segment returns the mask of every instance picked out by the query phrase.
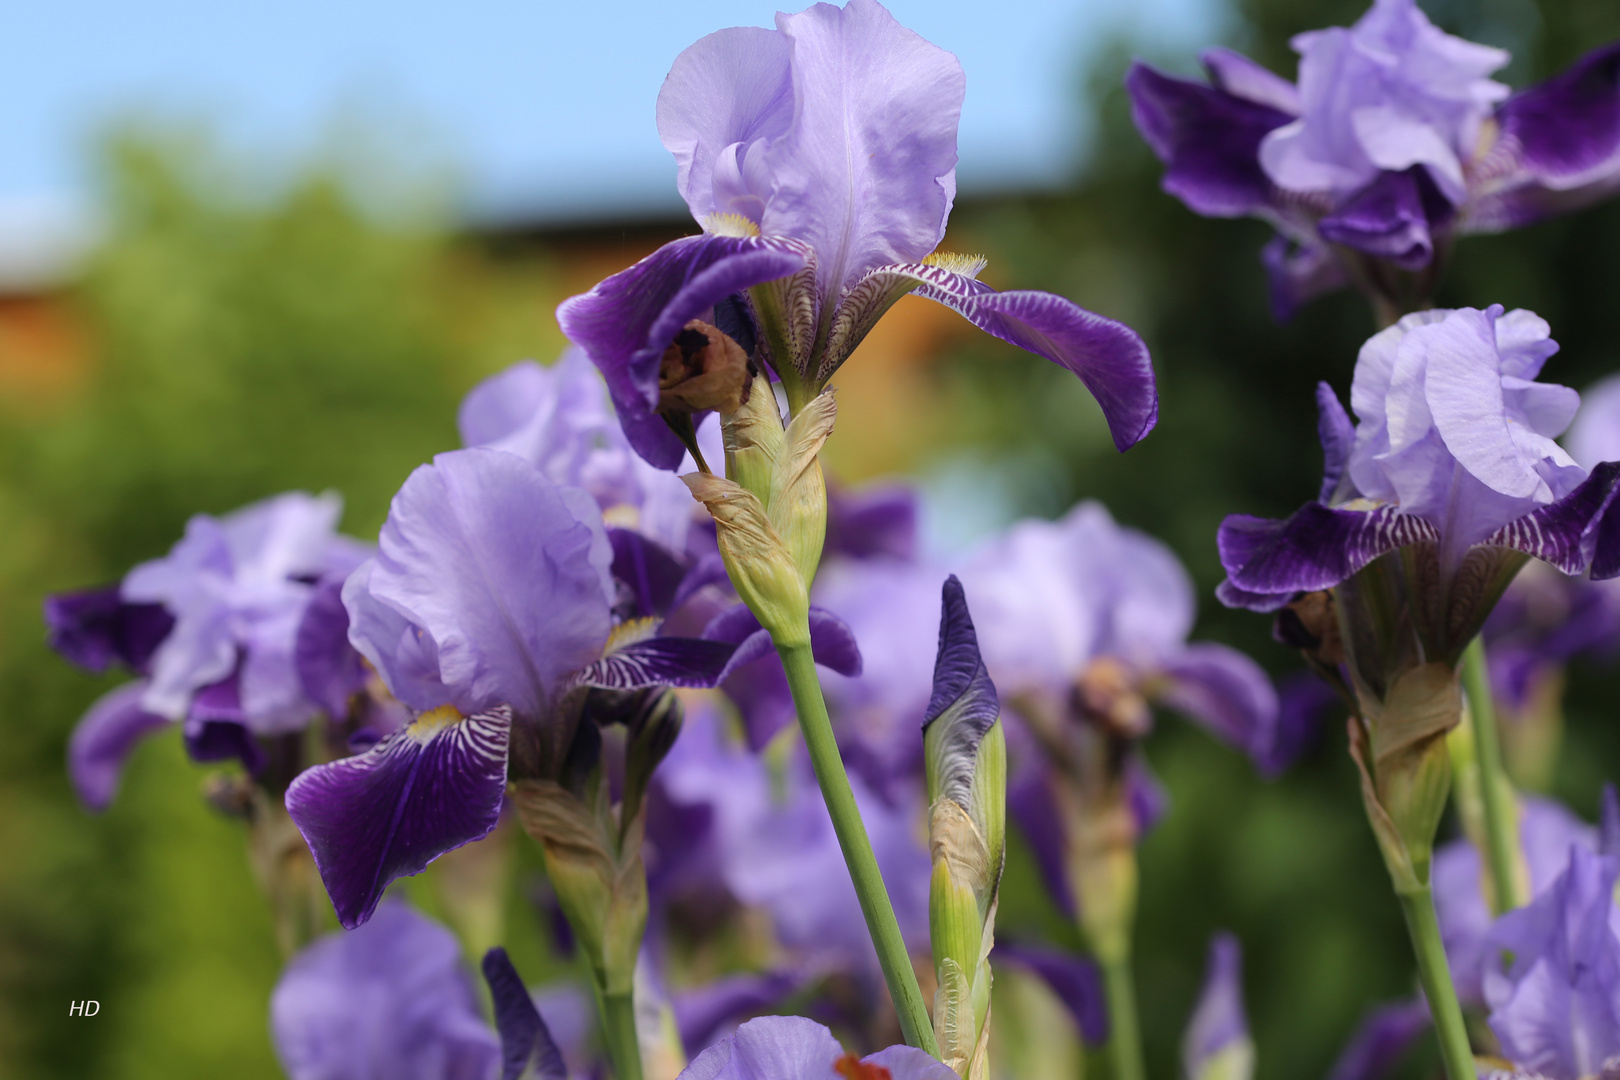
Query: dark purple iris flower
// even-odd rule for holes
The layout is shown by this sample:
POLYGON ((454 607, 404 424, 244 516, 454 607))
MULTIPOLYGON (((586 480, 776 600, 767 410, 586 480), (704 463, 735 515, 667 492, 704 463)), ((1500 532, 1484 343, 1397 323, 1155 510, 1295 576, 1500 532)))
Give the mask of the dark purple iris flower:
POLYGON ((615 553, 595 499, 583 489, 557 486, 527 459, 501 450, 475 448, 443 454, 413 473, 394 499, 376 556, 355 569, 342 588, 349 640, 415 718, 362 754, 307 770, 287 789, 286 806, 309 844, 340 919, 349 928, 366 921, 390 880, 418 872, 440 854, 488 834, 499 816, 515 734, 525 768, 561 771, 580 729, 579 710, 560 707, 573 691, 594 687, 619 692, 669 686, 711 686, 724 677, 738 649, 732 642, 660 636, 657 616, 619 620, 614 613, 620 590, 612 575, 615 553))
POLYGON ((1354 424, 1325 383, 1317 392, 1326 472, 1319 498, 1283 522, 1234 515, 1221 524, 1219 546, 1227 577, 1218 594, 1228 606, 1275 611, 1302 595, 1335 588, 1386 553, 1407 549, 1417 597, 1415 614, 1430 660, 1457 659, 1527 555, 1572 575, 1589 568, 1594 579, 1620 575, 1620 515, 1613 508, 1620 463, 1603 463, 1588 472, 1553 441, 1576 413, 1580 398, 1572 389, 1533 381, 1555 348, 1544 321, 1527 311, 1506 312, 1494 307, 1412 314, 1369 340, 1358 358, 1351 396, 1360 424, 1354 424))
POLYGON ((1148 351, 1134 331, 1050 294, 1027 291, 998 293, 975 280, 984 260, 936 253, 955 194, 956 136, 965 83, 957 58, 901 26, 876 0, 852 0, 844 9, 823 3, 795 15, 778 15, 776 29, 732 28, 707 36, 678 56, 658 96, 659 133, 678 163, 678 188, 705 233, 676 241, 558 308, 563 331, 603 370, 630 444, 660 469, 678 466, 684 445, 663 422, 660 377, 666 351, 693 319, 712 323, 756 352, 778 375, 811 396, 832 376, 887 309, 909 291, 941 302, 988 332, 1075 371, 1101 403, 1117 446, 1127 448, 1151 430, 1158 401, 1148 351))
POLYGON ((1426 1000, 1419 995, 1411 999, 1378 1005, 1368 1010, 1331 1068, 1327 1080, 1382 1080, 1393 1075, 1403 1056, 1432 1025, 1426 1000))
POLYGON ((825 1026, 800 1016, 772 1016, 753 1019, 697 1056, 680 1075, 680 1080, 840 1080, 952 1080, 957 1074, 922 1050, 898 1044, 861 1059, 847 1053, 825 1026))
POLYGON ((118 661, 142 678, 101 698, 85 717, 70 742, 69 771, 82 802, 93 810, 105 809, 115 793, 123 762, 142 736, 174 723, 183 723, 188 751, 199 762, 236 757, 253 769, 264 761, 256 740, 301 730, 325 704, 306 690, 298 659, 300 626, 323 576, 341 577, 367 557, 367 547, 335 532, 342 504, 334 493, 316 497, 295 491, 259 502, 220 518, 197 514, 169 555, 137 566, 115 587, 47 598, 45 612, 53 647, 79 665, 98 672, 118 661))
POLYGON ((1397 271, 1429 272, 1419 291, 1427 294, 1444 251, 1454 236, 1500 231, 1590 204, 1620 189, 1620 46, 1608 45, 1588 54, 1562 75, 1516 94, 1487 77, 1509 61, 1507 52, 1455 38, 1436 29, 1412 0, 1378 0, 1354 26, 1303 33, 1292 40, 1300 59, 1297 85, 1226 49, 1212 49, 1202 56, 1210 83, 1177 79, 1138 62, 1125 77, 1139 131, 1166 166, 1163 187, 1200 215, 1223 217, 1253 215, 1273 223, 1279 234, 1263 253, 1278 318, 1287 318, 1302 302, 1355 281, 1391 301, 1401 299, 1397 271))

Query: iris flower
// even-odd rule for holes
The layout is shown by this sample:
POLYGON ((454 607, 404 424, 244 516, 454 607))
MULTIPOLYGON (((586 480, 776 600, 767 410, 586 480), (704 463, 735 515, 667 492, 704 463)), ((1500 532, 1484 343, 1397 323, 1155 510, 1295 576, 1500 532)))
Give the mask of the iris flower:
POLYGON ((646 460, 661 468, 676 468, 684 445, 660 415, 703 410, 682 386, 702 376, 709 386, 722 375, 721 351, 698 350, 698 339, 678 338, 711 323, 783 378, 792 401, 814 397, 892 304, 911 291, 952 308, 978 327, 1074 371, 1098 399, 1121 450, 1143 437, 1156 422, 1157 400, 1148 352, 1134 331, 1050 294, 1029 291, 997 292, 976 280, 984 260, 938 252, 956 190, 957 128, 966 84, 957 58, 903 27, 875 0, 851 0, 843 9, 826 3, 777 19, 776 29, 732 28, 708 35, 677 57, 658 99, 659 135, 677 161, 677 186, 704 233, 679 239, 558 308, 562 329, 602 369, 629 441, 646 460))

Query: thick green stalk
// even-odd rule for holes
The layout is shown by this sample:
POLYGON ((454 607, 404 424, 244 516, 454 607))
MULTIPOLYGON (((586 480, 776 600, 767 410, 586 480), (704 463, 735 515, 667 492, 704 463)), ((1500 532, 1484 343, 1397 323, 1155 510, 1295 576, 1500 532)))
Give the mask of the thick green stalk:
POLYGON ((805 642, 778 646, 808 752, 858 898, 907 1044, 938 1057, 938 1049, 924 1000, 837 747, 806 635, 805 642))
POLYGON ((1109 1020, 1108 1052, 1113 1080, 1146 1080, 1131 961, 1128 955, 1113 960, 1101 962, 1109 1020))
POLYGON ((636 1025, 633 997, 631 993, 615 994, 599 993, 598 998, 603 1025, 604 1038, 616 1080, 642 1080, 643 1076, 639 1041, 636 1025))
POLYGON ((1453 985, 1429 888, 1425 886, 1414 892, 1397 892, 1407 924, 1418 966, 1420 979, 1439 1040, 1448 1080, 1476 1080, 1476 1068, 1463 1015, 1453 985))
POLYGON ((1519 895, 1517 865, 1517 821, 1510 799, 1511 786, 1502 763, 1501 748, 1482 637, 1476 636, 1463 654, 1462 679, 1468 702, 1473 733, 1486 840, 1486 859, 1493 887, 1492 895, 1498 915, 1522 906, 1524 899, 1519 895))

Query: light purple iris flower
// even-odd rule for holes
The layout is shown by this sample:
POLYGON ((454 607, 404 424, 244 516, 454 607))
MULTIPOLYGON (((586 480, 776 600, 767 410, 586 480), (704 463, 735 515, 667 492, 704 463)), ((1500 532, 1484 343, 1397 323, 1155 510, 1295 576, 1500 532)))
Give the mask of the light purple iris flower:
POLYGON ((1521 1070, 1555 1080, 1576 1080, 1597 1075, 1608 1060, 1620 1054, 1620 909, 1615 905, 1614 890, 1620 875, 1620 856, 1595 853, 1576 844, 1569 849, 1567 866, 1557 879, 1525 907, 1504 915, 1493 927, 1486 942, 1490 953, 1484 975, 1484 996, 1490 1008, 1490 1027, 1501 1043, 1502 1053, 1521 1070))
POLYGON ((615 624, 614 553, 595 500, 583 489, 557 486, 527 460, 502 450, 475 448, 443 454, 411 475, 393 501, 376 556, 357 568, 342 587, 350 640, 415 718, 362 754, 305 771, 289 787, 285 804, 308 843, 342 923, 350 928, 367 919, 391 879, 418 872, 440 854, 486 835, 497 822, 507 778, 507 762, 515 728, 534 760, 560 766, 578 722, 553 716, 561 697, 575 686, 630 690, 670 685, 713 686, 738 650, 732 643, 659 636, 656 617, 615 624))
POLYGON ((1101 403, 1117 446, 1127 448, 1149 432, 1156 419, 1157 399, 1148 351, 1134 331, 1050 294, 1026 291, 998 293, 975 280, 983 260, 936 254, 955 194, 956 134, 966 84, 957 58, 901 26, 876 0, 852 0, 843 8, 821 3, 795 15, 778 14, 776 29, 734 28, 708 35, 676 58, 656 107, 660 136, 678 161, 677 186, 705 233, 676 241, 558 308, 560 325, 603 371, 630 443, 654 466, 675 468, 683 446, 658 416, 660 361, 677 334, 694 318, 713 323, 759 355, 778 375, 812 391, 824 385, 890 306, 909 291, 947 305, 983 330, 1075 371, 1101 403))
POLYGON ((1224 217, 1254 215, 1273 223, 1279 234, 1262 257, 1272 278, 1274 307, 1283 319, 1305 300, 1357 280, 1392 299, 1396 282, 1386 269, 1430 270, 1453 236, 1503 230, 1590 204, 1620 188, 1620 46, 1600 47, 1554 79, 1516 94, 1489 77, 1508 62, 1508 53, 1445 34, 1432 25, 1413 0, 1378 0, 1354 26, 1303 33, 1292 40, 1300 57, 1297 86, 1228 49, 1209 50, 1203 58, 1210 84, 1171 77, 1138 62, 1126 77, 1138 129, 1166 166, 1163 187, 1200 215, 1224 217))
POLYGON ((1226 604, 1263 611, 1278 610, 1298 594, 1333 588, 1385 553, 1411 545, 1429 545, 1435 553, 1436 594, 1424 601, 1447 617, 1424 626, 1434 658, 1460 655, 1506 584, 1513 551, 1541 559, 1569 575, 1590 568, 1594 579, 1620 575, 1620 516, 1613 507, 1620 464, 1604 463, 1588 473, 1553 441, 1574 416, 1580 398, 1572 389, 1533 381, 1556 348, 1543 321, 1531 313, 1490 308, 1429 311, 1411 315, 1369 339, 1358 357, 1351 398, 1360 423, 1354 425, 1326 383, 1317 391, 1326 475, 1318 498, 1283 522, 1238 515, 1226 518, 1219 531, 1220 556, 1228 575, 1218 594, 1226 604))
POLYGON ((398 901, 383 905, 368 926, 324 937, 291 959, 270 999, 271 1030, 278 1057, 291 1080, 493 1080, 501 1057, 496 1034, 483 1019, 474 987, 462 964, 460 944, 448 930, 398 901))
POLYGON ((696 1057, 680 1075, 679 1080, 840 1080, 877 1080, 885 1075, 891 1080, 952 1080, 957 1074, 922 1050, 902 1045, 894 1045, 861 1059, 847 1053, 826 1027, 807 1018, 795 1016, 774 1016, 752 1019, 696 1057))
MULTIPOLYGON (((882 986, 876 955, 806 754, 800 749, 774 763, 730 739, 719 714, 712 707, 689 707, 683 731, 653 780, 663 802, 675 810, 679 828, 665 831, 649 821, 649 867, 652 880, 664 878, 674 885, 719 881, 736 901, 768 911, 777 939, 799 962, 816 970, 848 972, 876 991, 882 986), (703 869, 700 874, 676 876, 666 864, 671 859, 691 860, 703 869)), ((927 949, 929 855, 921 839, 922 795, 919 785, 881 797, 856 776, 850 780, 905 938, 912 948, 927 949)))
MULTIPOLYGON (((1485 881, 1478 849, 1467 839, 1458 839, 1436 849, 1432 870, 1432 887, 1445 950, 1459 997, 1466 1005, 1484 1005, 1483 979, 1490 950, 1486 942, 1494 921, 1484 893, 1485 881)), ((1521 796, 1520 841, 1530 878, 1531 896, 1538 896, 1547 890, 1567 867, 1572 845, 1594 852, 1597 847, 1597 832, 1557 802, 1532 796, 1521 796)))
POLYGON ((1197 612, 1191 580, 1170 549, 1143 533, 1117 525, 1102 505, 1087 501, 1056 522, 1028 521, 1018 524, 974 554, 958 572, 975 599, 975 620, 989 673, 1008 701, 1035 697, 1061 709, 1090 673, 1108 668, 1121 679, 1120 688, 1187 715, 1267 768, 1273 766, 1278 716, 1276 693, 1265 673, 1248 657, 1223 645, 1187 642, 1197 612))
POLYGON ((256 503, 221 518, 197 514, 168 555, 136 566, 117 587, 48 597, 44 609, 53 647, 71 661, 97 672, 118 661, 142 678, 99 699, 77 728, 69 747, 69 771, 81 800, 93 810, 105 809, 115 793, 123 763, 142 736, 183 721, 188 752, 199 762, 238 756, 255 771, 264 762, 255 737, 282 735, 302 728, 326 703, 307 692, 298 658, 299 630, 322 577, 344 575, 367 556, 369 548, 335 532, 342 505, 335 493, 316 497, 295 491, 256 503))

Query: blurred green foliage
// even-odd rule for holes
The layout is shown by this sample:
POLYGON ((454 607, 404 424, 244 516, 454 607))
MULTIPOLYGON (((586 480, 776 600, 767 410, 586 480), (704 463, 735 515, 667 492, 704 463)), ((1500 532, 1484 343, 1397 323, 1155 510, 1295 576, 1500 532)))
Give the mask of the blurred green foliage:
MULTIPOLYGON (((408 469, 455 443, 454 402, 475 379, 525 355, 552 356, 559 342, 545 302, 558 285, 545 245, 499 260, 426 217, 380 215, 357 204, 340 170, 322 169, 270 196, 194 140, 150 134, 113 141, 104 167, 112 238, 66 300, 94 343, 84 387, 64 401, 0 403, 0 692, 10 711, 0 754, 0 1077, 274 1077, 264 1007, 280 963, 236 825, 208 812, 175 737, 153 740, 136 754, 114 810, 92 819, 76 807, 61 769, 66 739, 83 708, 106 687, 49 656, 37 612, 43 593, 107 580, 168 548, 193 512, 222 512, 288 487, 344 492, 348 532, 372 536, 408 469), (67 1001, 100 999, 96 1021, 68 1018, 67 1001)), ((1254 221, 1204 221, 1158 190, 1159 167, 1131 129, 1119 79, 1126 56, 1106 53, 1091 66, 1100 125, 1088 174, 1066 193, 963 204, 952 228, 990 256, 994 284, 1053 289, 1140 328, 1154 350, 1163 392, 1159 430, 1123 458, 1111 451, 1094 407, 1072 378, 981 337, 957 343, 937 369, 961 443, 929 450, 936 462, 970 456, 1016 511, 1054 515, 1081 497, 1102 498, 1122 521, 1163 537, 1187 562, 1205 599, 1199 635, 1245 648, 1280 675, 1298 665, 1269 639, 1266 619, 1217 607, 1214 529, 1225 513, 1285 514, 1313 493, 1320 474, 1311 391, 1324 378, 1345 395, 1357 349, 1373 328, 1366 306, 1349 292, 1314 303, 1287 327, 1272 322, 1257 254, 1268 230, 1254 221)), ((1138 980, 1152 1076, 1176 1075, 1180 1032, 1196 993, 1209 933, 1227 927, 1243 938, 1260 1080, 1323 1076, 1363 1008, 1413 990, 1406 942, 1336 729, 1288 778, 1265 783, 1236 755, 1168 716, 1147 749, 1173 800, 1171 815, 1144 844, 1138 980)), ((1548 318, 1563 348, 1546 375, 1578 388, 1620 367, 1610 305, 1620 283, 1620 203, 1499 237, 1466 239, 1457 249, 1443 303, 1530 307, 1548 318)), ((1516 50, 1511 82, 1546 77, 1595 44, 1620 36, 1620 9, 1573 0, 1446 0, 1430 10, 1448 28, 1516 50)), ((1588 815, 1620 756, 1613 672, 1580 668, 1572 679, 1569 732, 1557 791, 1588 815)), ((1280 70, 1292 70, 1289 34, 1357 17, 1360 0, 1249 0, 1232 42, 1280 70)), ((1015 844, 1000 926, 1063 934, 1015 844)), ((513 933, 537 952, 535 928, 514 917, 513 933)), ((1407 1071, 1434 1071, 1423 1051, 1407 1071)))

